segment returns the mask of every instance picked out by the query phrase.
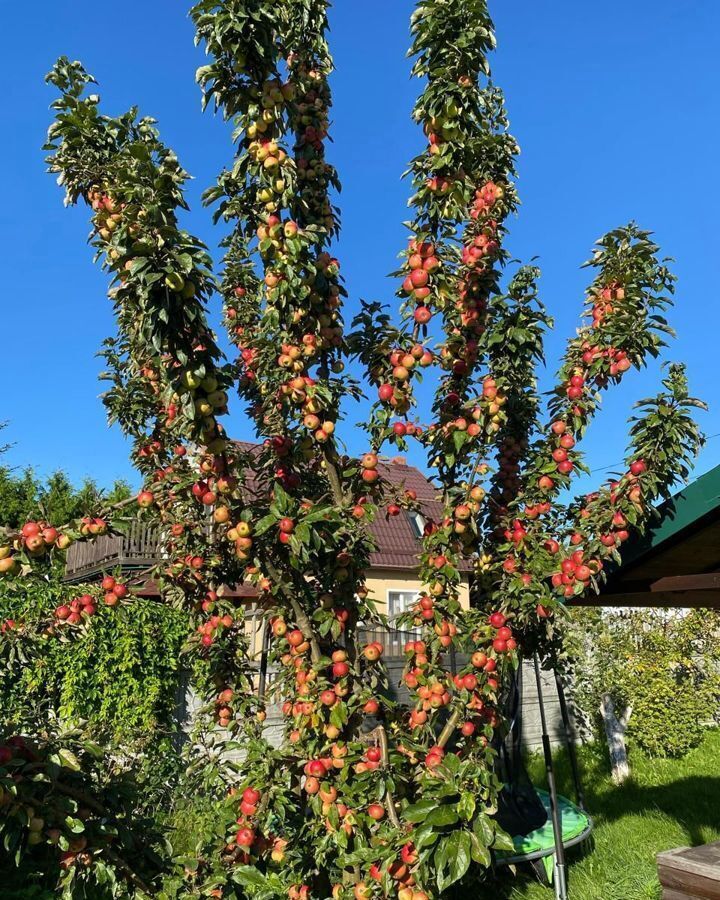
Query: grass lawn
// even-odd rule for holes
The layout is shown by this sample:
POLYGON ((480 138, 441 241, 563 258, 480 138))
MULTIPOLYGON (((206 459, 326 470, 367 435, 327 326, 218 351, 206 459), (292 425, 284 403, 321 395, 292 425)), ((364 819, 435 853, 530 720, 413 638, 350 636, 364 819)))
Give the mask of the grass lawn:
MULTIPOLYGON (((588 746, 580 749, 580 764, 587 808, 595 823, 594 840, 586 850, 576 848, 569 851, 569 900, 656 900, 661 894, 656 872, 655 854, 673 847, 702 844, 720 839, 720 729, 708 733, 702 745, 680 760, 650 760, 635 751, 631 756, 632 780, 621 787, 612 784, 603 746, 588 746)), ((519 870, 517 880, 508 879, 497 896, 518 900, 548 900, 554 896, 552 890, 541 885, 524 868, 519 870)), ((558 781, 560 792, 574 800, 567 756, 561 753, 557 759, 558 781)), ((544 764, 541 756, 534 756, 529 768, 534 784, 544 785, 544 764)))

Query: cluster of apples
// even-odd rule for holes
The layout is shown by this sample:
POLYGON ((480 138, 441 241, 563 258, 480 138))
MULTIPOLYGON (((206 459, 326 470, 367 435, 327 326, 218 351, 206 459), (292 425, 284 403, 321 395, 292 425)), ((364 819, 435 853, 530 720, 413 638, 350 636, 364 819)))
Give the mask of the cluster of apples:
POLYGON ((277 116, 286 103, 293 101, 296 95, 295 85, 289 81, 283 83, 279 78, 272 78, 264 81, 260 87, 259 105, 263 112, 255 126, 255 131, 247 136, 252 137, 257 133, 264 133, 273 126, 277 116), (266 115, 265 111, 269 111, 266 115))
MULTIPOLYGON (((226 533, 227 539, 235 544, 235 557, 242 562, 249 562, 252 558, 252 549, 254 544, 252 524, 247 521, 241 520, 234 524, 230 524, 226 533)), ((230 510, 226 507, 217 507, 214 514, 215 521, 223 524, 229 522, 231 515, 230 510)))
POLYGON ((161 454, 164 448, 162 442, 159 440, 154 440, 141 447, 137 452, 138 459, 151 459, 161 454))
POLYGON ((492 645, 493 650, 497 653, 502 653, 511 652, 517 649, 517 643, 509 626, 507 617, 500 611, 495 611, 488 616, 488 623, 491 628, 495 629, 492 645))
MULTIPOLYGON (((566 597, 573 597, 578 586, 586 589, 592 578, 597 576, 603 565, 601 561, 596 559, 586 559, 583 549, 577 549, 561 561, 559 571, 554 572, 551 578, 552 584, 555 589, 566 597)), ((546 549, 552 548, 550 552, 559 552, 559 547, 555 549, 558 542, 548 541, 546 545, 546 549)))
MULTIPOLYGON (((294 669, 296 699, 284 701, 282 708, 283 714, 296 720, 297 726, 289 737, 294 743, 301 738, 301 728, 309 725, 318 726, 325 720, 317 715, 320 709, 332 709, 340 700, 348 695, 346 677, 350 670, 346 650, 338 649, 332 652, 332 661, 329 672, 330 680, 319 684, 317 671, 308 665, 305 656, 311 646, 299 628, 287 632, 287 626, 283 619, 276 618, 272 626, 274 635, 285 639, 290 648, 281 657, 281 663, 294 669)), ((373 662, 380 658, 383 646, 377 641, 364 647, 363 654, 367 661, 373 662)), ((371 697, 364 702, 363 711, 368 715, 375 715, 379 709, 378 701, 371 697)), ((333 741, 339 734, 339 729, 328 721, 323 727, 325 735, 333 741)))
POLYGON ((447 706, 451 703, 450 683, 435 677, 430 677, 425 684, 420 684, 416 690, 417 695, 420 700, 420 709, 426 713, 430 710, 436 710, 447 706))
POLYGON ((522 483, 520 477, 520 462, 527 447, 527 442, 525 438, 519 439, 512 435, 505 435, 502 439, 497 461, 497 470, 493 492, 496 503, 491 509, 491 516, 498 521, 505 513, 505 505, 517 496, 521 488, 522 483))
MULTIPOLYGON (((222 496, 231 494, 237 485, 237 480, 233 475, 225 474, 223 470, 212 457, 205 457, 200 463, 200 472, 203 477, 200 478, 191 485, 191 493, 194 498, 201 502, 204 506, 209 507, 218 503, 222 496)), ((219 516, 216 521, 220 522, 223 516, 219 516)))
MULTIPOLYGON (((387 872, 396 883, 398 891, 397 896, 399 900, 429 900, 428 895, 423 891, 416 889, 416 881, 411 868, 418 862, 419 856, 413 842, 407 842, 400 850, 400 858, 389 862, 386 866, 387 872)), ((354 900, 367 900, 374 895, 372 887, 365 882, 361 882, 354 887, 354 900)), ((370 866, 368 872, 369 878, 375 882, 383 882, 383 869, 376 863, 370 866)), ((368 814, 371 818, 375 818, 371 809, 376 811, 379 820, 384 814, 384 808, 379 804, 372 804, 368 809, 368 814)))
POLYGON ((203 647, 209 648, 223 632, 233 627, 235 620, 230 614, 227 613, 221 616, 217 614, 212 615, 207 622, 198 625, 196 630, 201 636, 200 641, 203 647))
POLYGON ((504 187, 490 180, 475 191, 475 195, 470 212, 471 219, 485 218, 490 215, 496 206, 503 199, 505 192, 504 187))
POLYGON ((479 345, 476 339, 467 335, 458 329, 454 334, 450 336, 440 348, 439 359, 443 368, 457 378, 461 378, 469 374, 477 361, 479 353, 479 345))
POLYGON ((541 516, 550 512, 552 508, 552 504, 548 499, 541 502, 526 504, 523 510, 525 517, 531 520, 534 520, 541 516))
POLYGON ((377 483, 380 478, 380 473, 378 469, 379 459, 377 453, 373 452, 364 453, 360 460, 361 470, 361 478, 367 484, 372 485, 377 483))
POLYGON ((237 823, 238 827, 235 835, 235 844, 248 852, 256 840, 256 832, 252 822, 253 817, 257 815, 258 805, 262 796, 261 791, 253 786, 245 788, 241 797, 240 810, 240 815, 237 819, 237 823))
MULTIPOLYGON (((241 796, 240 813, 231 829, 226 846, 226 851, 232 860, 246 865, 251 862, 251 853, 257 857, 268 856, 272 862, 279 864, 284 860, 288 841, 280 837, 262 834, 253 820, 258 812, 258 806, 262 798, 261 790, 251 786, 244 789, 241 796)), ((221 896, 221 892, 216 894, 212 891, 211 896, 221 896)), ((235 790, 231 789, 231 795, 235 795, 235 790)))
MULTIPOLYGON (((274 210, 277 204, 271 194, 282 194, 285 188, 285 180, 283 169, 287 164, 288 157, 286 151, 280 147, 275 139, 264 136, 253 139, 248 146, 248 153, 251 158, 265 174, 266 191, 265 196, 270 198, 265 200, 268 209, 274 210)), ((249 136, 254 126, 252 124, 247 131, 249 136)), ((257 199, 261 199, 260 191, 257 199)))
POLYGON ((499 244, 494 235, 494 229, 486 226, 480 232, 474 235, 469 243, 464 245, 462 253, 462 263, 469 269, 484 269, 488 260, 492 259, 496 255, 499 248, 499 244))
POLYGON ((574 436, 568 429, 567 424, 562 420, 557 420, 551 424, 551 430, 555 439, 555 445, 551 453, 552 459, 555 463, 557 472, 561 475, 568 475, 574 470, 574 464, 570 456, 570 452, 575 447, 576 441, 574 436))
POLYGON ((413 373, 419 368, 425 368, 433 364, 434 360, 433 352, 417 342, 407 349, 395 348, 388 354, 388 373, 390 377, 379 384, 378 391, 378 397, 381 402, 389 406, 398 414, 405 414, 410 406, 409 386, 413 373))
MULTIPOLYGON (((109 242, 122 221, 125 204, 118 202, 109 194, 97 187, 92 187, 87 194, 87 200, 94 212, 93 221, 97 233, 105 242, 109 242)), ((132 225, 132 233, 136 234, 139 229, 137 225, 132 225)))
POLYGON ((424 325, 428 323, 432 317, 432 312, 428 303, 433 291, 432 274, 440 268, 441 263, 436 253, 435 245, 428 241, 412 239, 409 245, 406 263, 406 273, 402 285, 402 293, 417 304, 413 314, 414 319, 417 324, 424 325))
MULTIPOLYGON (((633 461, 622 481, 612 481, 609 485, 611 512, 610 520, 606 528, 599 536, 600 544, 609 551, 624 543, 630 536, 628 519, 618 506, 621 500, 625 498, 638 507, 642 505, 642 489, 640 481, 642 474, 647 471, 647 465, 644 459, 639 458, 633 461)), ((586 496, 580 516, 585 519, 590 517, 590 504, 599 497, 598 492, 586 496)))
POLYGON ((592 318, 592 327, 596 328, 601 327, 606 318, 614 313, 616 308, 615 303, 625 300, 625 288, 618 282, 612 282, 614 283, 598 289, 591 297, 592 306, 591 310, 592 318))
MULTIPOLYGON (((216 428, 215 416, 227 413, 228 394, 221 386, 216 376, 211 374, 204 374, 200 371, 189 369, 183 373, 181 380, 181 389, 183 393, 188 393, 192 397, 196 418, 203 420, 206 430, 212 430, 216 428)), ((179 402, 180 394, 174 400, 179 402)))
MULTIPOLYGON (((189 553, 183 557, 179 557, 175 559, 166 567, 165 571, 169 578, 178 580, 184 577, 188 579, 192 582, 200 583, 203 579, 202 571, 206 565, 206 559, 202 556, 189 553)), ((173 528, 180 527, 174 525, 173 528)))
POLYGON ((499 432, 506 419, 505 407, 507 400, 506 395, 492 376, 486 376, 483 380, 481 395, 473 405, 458 410, 458 404, 461 398, 457 391, 451 391, 446 395, 442 410, 444 422, 432 424, 429 429, 432 433, 441 435, 445 438, 451 437, 454 432, 464 432, 474 438, 483 433, 492 434, 499 432))
POLYGON ((117 605, 119 601, 128 596, 129 590, 127 584, 118 581, 114 576, 106 575, 101 582, 101 587, 104 593, 103 601, 106 606, 113 607, 117 605))
POLYGON ((315 69, 309 69, 303 65, 297 71, 299 82, 299 94, 293 110, 297 136, 297 159, 298 181, 304 198, 313 201, 311 208, 318 220, 329 234, 333 231, 334 219, 327 195, 327 188, 335 170, 323 158, 324 149, 323 142, 327 137, 328 133, 331 96, 325 73, 315 69))
MULTIPOLYGON (((306 360, 311 359, 318 354, 318 340, 316 336, 312 334, 305 334, 299 344, 283 343, 280 348, 280 352, 277 358, 277 363, 280 368, 284 368, 296 373, 300 373, 304 371, 306 367, 306 360)), ((300 386, 299 390, 306 390, 300 386)), ((293 388, 295 391, 299 388, 293 388)), ((309 384, 315 383, 311 381, 309 384)))
MULTIPOLYGON (((315 389, 316 383, 315 379, 307 375, 297 375, 284 384, 280 390, 281 394, 289 398, 295 407, 299 408, 304 427, 310 431, 317 442, 323 443, 329 440, 335 430, 335 422, 323 417, 324 405, 318 396, 315 389)), ((311 340, 316 341, 312 335, 305 335, 302 341, 311 340)), ((287 348, 291 351, 298 348, 287 348)))
POLYGON ((310 888, 304 884, 293 884, 288 889, 288 896, 289 900, 309 900, 310 896, 310 888))
POLYGON ((596 375, 595 380, 598 386, 603 386, 608 376, 618 378, 632 367, 632 363, 626 351, 612 347, 606 348, 592 345, 589 341, 583 341, 581 347, 583 351, 582 360, 585 365, 590 366, 599 361, 603 361, 606 371, 596 375))
POLYGON ((218 724, 221 728, 229 728, 234 715, 232 704, 234 697, 234 692, 231 688, 227 687, 218 693, 215 702, 215 713, 218 724))
MULTIPOLYGON (((235 330, 237 337, 237 345, 240 352, 238 363, 240 370, 240 386, 246 389, 250 383, 255 382, 257 378, 256 367, 258 363, 258 352, 257 348, 243 345, 245 330, 243 326, 238 326, 235 330)), ((230 315, 231 310, 227 312, 230 315)))
POLYGON ((283 221, 277 214, 272 213, 257 227, 256 234, 259 244, 259 251, 262 257, 267 260, 274 257, 283 262, 287 259, 292 245, 288 245, 286 241, 298 238, 301 234, 300 226, 294 220, 290 219, 283 221))
POLYGON ((0 575, 15 575, 19 570, 19 563, 16 554, 23 551, 32 557, 42 557, 54 548, 63 551, 67 549, 73 541, 69 535, 60 532, 57 528, 44 522, 28 521, 21 528, 19 533, 12 542, 4 545, 0 544, 0 575))
POLYGON ((483 333, 485 326, 484 317, 487 307, 487 286, 481 272, 477 270, 471 270, 459 278, 455 305, 460 317, 460 322, 465 332, 465 338, 472 334, 476 338, 483 333))
POLYGON ((91 618, 96 612, 96 602, 95 598, 88 594, 84 594, 68 602, 58 605, 54 612, 56 624, 66 623, 70 625, 76 625, 82 622, 83 617, 91 618))
POLYGON ((626 351, 612 347, 604 347, 593 344, 590 340, 583 340, 580 346, 582 353, 581 359, 584 365, 590 366, 599 360, 606 359, 609 372, 613 377, 622 374, 631 368, 632 364, 628 357, 626 351))

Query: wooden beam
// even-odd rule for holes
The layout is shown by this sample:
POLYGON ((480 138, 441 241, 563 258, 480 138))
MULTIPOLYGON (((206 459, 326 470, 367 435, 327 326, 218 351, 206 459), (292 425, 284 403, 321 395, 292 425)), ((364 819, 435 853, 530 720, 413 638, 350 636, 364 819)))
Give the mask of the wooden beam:
POLYGON ((716 591, 720 590, 720 572, 713 573, 675 576, 669 576, 658 579, 650 585, 650 591, 655 592, 678 591, 696 591, 701 590, 716 591))
POLYGON ((590 595, 568 601, 568 606, 601 607, 622 607, 703 608, 720 609, 720 590, 693 590, 689 591, 651 591, 590 595))

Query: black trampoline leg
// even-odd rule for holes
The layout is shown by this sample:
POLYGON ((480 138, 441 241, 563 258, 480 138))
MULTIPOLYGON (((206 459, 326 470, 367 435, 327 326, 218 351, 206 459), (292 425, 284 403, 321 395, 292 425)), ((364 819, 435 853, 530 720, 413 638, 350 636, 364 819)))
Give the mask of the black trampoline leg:
POLYGON ((541 722, 543 750, 550 797, 551 815, 555 848, 555 858, 554 889, 557 900, 567 900, 566 861, 562 833, 562 827, 550 740, 548 732, 543 697, 539 661, 536 653, 534 659, 534 665, 538 696, 538 700, 541 722))
POLYGON ((561 676, 556 668, 554 673, 560 709, 565 731, 568 753, 578 806, 584 811, 586 807, 579 771, 576 747, 576 733, 569 712, 561 676))

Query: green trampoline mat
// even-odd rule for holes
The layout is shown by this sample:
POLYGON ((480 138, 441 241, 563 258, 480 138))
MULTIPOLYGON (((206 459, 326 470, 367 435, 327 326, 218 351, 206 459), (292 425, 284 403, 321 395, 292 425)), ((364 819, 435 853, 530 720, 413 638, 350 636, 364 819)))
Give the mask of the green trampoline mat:
MULTIPOLYGON (((513 837, 516 854, 528 854, 542 852, 553 852, 555 845, 552 822, 550 815, 550 798, 548 793, 541 790, 536 791, 548 813, 548 819, 542 827, 527 834, 513 837)), ((563 843, 569 842, 583 834, 589 827, 591 823, 589 817, 567 798, 559 795, 558 800, 561 817, 561 823, 563 843)))

